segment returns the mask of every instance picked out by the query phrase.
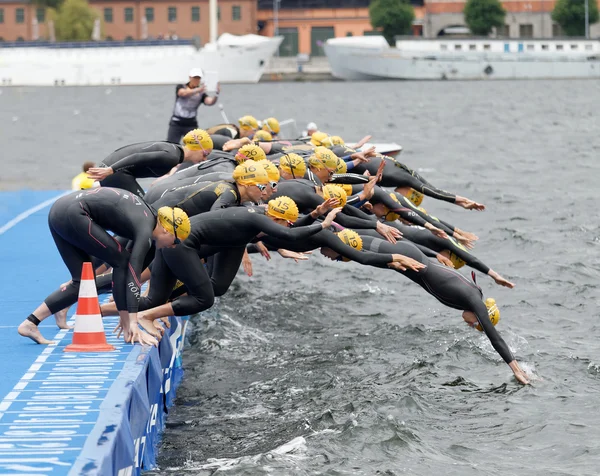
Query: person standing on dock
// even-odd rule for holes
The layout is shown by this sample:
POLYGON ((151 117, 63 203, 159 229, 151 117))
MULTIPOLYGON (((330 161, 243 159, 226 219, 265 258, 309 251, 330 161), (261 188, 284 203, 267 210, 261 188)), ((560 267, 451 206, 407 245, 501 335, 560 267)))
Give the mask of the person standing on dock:
POLYGON ((204 74, 201 68, 194 68, 189 73, 189 81, 185 84, 178 84, 176 87, 176 99, 172 115, 169 124, 167 142, 180 143, 182 137, 192 130, 198 128, 197 115, 198 109, 201 104, 209 106, 216 104, 220 91, 220 86, 218 83, 215 95, 211 97, 206 94, 206 86, 201 83, 204 74))

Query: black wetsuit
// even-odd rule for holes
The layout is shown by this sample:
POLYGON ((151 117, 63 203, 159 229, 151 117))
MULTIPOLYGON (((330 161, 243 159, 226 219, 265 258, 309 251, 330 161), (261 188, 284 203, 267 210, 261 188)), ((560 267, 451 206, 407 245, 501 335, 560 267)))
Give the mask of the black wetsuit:
POLYGON ((224 294, 233 280, 239 268, 246 244, 250 242, 261 232, 288 240, 303 239, 322 230, 320 223, 291 229, 277 224, 262 213, 259 207, 233 207, 200 214, 191 218, 191 232, 188 238, 177 248, 157 250, 152 267, 151 282, 148 296, 140 299, 140 310, 147 309, 164 304, 168 299, 178 279, 184 284, 188 295, 179 297, 172 304, 175 315, 187 315, 202 311, 212 306, 215 297, 224 294), (211 264, 211 276, 200 260, 217 254, 221 262, 211 264))
POLYGON ((495 328, 488 316, 487 308, 482 300, 482 291, 476 284, 466 278, 460 273, 433 260, 426 258, 422 252, 410 242, 403 240, 393 244, 375 237, 363 236, 363 249, 378 253, 397 253, 414 259, 419 262, 427 265, 427 269, 422 269, 416 272, 409 269, 405 271, 397 271, 422 287, 443 304, 454 309, 470 311, 474 313, 494 348, 508 364, 515 359, 507 345, 495 328))
MULTIPOLYGON (((373 177, 376 173, 382 161, 386 162, 382 175, 382 180, 378 183, 382 187, 410 187, 428 196, 455 204, 456 195, 438 188, 429 183, 426 179, 416 172, 394 158, 378 154, 377 156, 371 157, 369 162, 365 163, 361 162, 352 169, 352 173, 361 174, 368 170, 373 177)), ((341 146, 332 147, 332 151, 340 157, 356 152, 352 149, 341 146)))
MULTIPOLYGON (((271 198, 276 198, 280 196, 287 196, 293 199, 296 203, 301 214, 308 214, 325 201, 315 190, 315 183, 311 181, 303 179, 292 179, 279 182, 277 189, 273 194, 271 198)), ((344 227, 353 228, 361 228, 376 229, 378 223, 374 216, 370 216, 354 207, 346 205, 336 217, 335 221, 344 227)))
POLYGON ((184 154, 183 148, 177 144, 161 141, 156 142, 144 142, 129 145, 116 150, 102 161, 99 167, 111 167, 115 172, 100 182, 101 187, 111 187, 124 189, 143 197, 144 191, 137 181, 136 178, 159 177, 166 174, 174 167, 183 162, 184 154))
POLYGON ((113 267, 114 297, 118 310, 126 310, 132 313, 137 312, 141 285, 139 278, 152 248, 152 234, 157 222, 156 214, 146 203, 133 194, 125 190, 112 188, 98 188, 90 190, 75 192, 57 200, 51 208, 48 220, 51 233, 60 254, 71 274, 72 282, 62 290, 58 290, 46 298, 45 302, 53 314, 75 303, 78 297, 83 262, 92 261, 91 257, 95 257, 113 267), (111 231, 123 239, 131 240, 132 247, 130 252, 123 246, 122 239, 118 241, 106 231, 111 231))
POLYGON ((168 191, 152 205, 157 211, 161 206, 178 207, 184 210, 189 217, 210 211, 240 205, 240 196, 239 191, 235 183, 221 181, 219 182, 207 182, 203 181, 194 184, 178 187, 168 191))
POLYGON ((268 155, 270 159, 270 157, 275 154, 295 153, 301 155, 310 155, 314 151, 315 147, 314 145, 301 141, 274 141, 270 143, 271 145, 271 149, 268 155))
POLYGON ((148 203, 152 203, 162 196, 164 192, 175 187, 192 184, 197 181, 204 181, 232 179, 232 173, 237 164, 234 157, 228 153, 220 151, 213 151, 209 156, 209 160, 194 165, 181 171, 179 171, 154 183, 148 190, 144 198, 148 203), (203 178, 207 175, 211 175, 211 178, 203 178), (221 175, 213 175, 217 173, 221 175))

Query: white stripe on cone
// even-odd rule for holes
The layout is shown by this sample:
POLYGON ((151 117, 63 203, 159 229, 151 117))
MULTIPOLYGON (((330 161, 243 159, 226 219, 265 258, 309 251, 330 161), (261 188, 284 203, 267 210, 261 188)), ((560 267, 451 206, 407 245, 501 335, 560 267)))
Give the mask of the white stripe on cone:
POLYGON ((102 320, 102 316, 99 314, 95 314, 91 315, 76 315, 75 327, 74 332, 77 333, 91 333, 104 332, 102 320))
POLYGON ((97 297, 97 292, 95 282, 94 280, 82 280, 80 283, 79 293, 79 297, 85 297, 89 298, 93 297, 97 297))

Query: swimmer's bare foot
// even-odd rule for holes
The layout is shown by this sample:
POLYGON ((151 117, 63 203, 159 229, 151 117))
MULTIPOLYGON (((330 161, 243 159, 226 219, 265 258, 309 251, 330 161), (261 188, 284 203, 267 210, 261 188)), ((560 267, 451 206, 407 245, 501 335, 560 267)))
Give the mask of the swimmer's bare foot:
POLYGON ((155 326, 153 320, 147 319, 140 315, 138 315, 138 322, 139 326, 143 328, 147 333, 159 340, 162 336, 162 334, 155 326))
POLYGON ((30 339, 39 344, 47 345, 50 344, 54 344, 55 342, 44 338, 36 325, 26 319, 25 321, 20 324, 18 328, 18 332, 21 336, 30 338, 30 339))
POLYGON ((74 327, 72 326, 67 325, 67 314, 70 307, 68 307, 54 314, 57 326, 61 329, 71 329, 74 327))

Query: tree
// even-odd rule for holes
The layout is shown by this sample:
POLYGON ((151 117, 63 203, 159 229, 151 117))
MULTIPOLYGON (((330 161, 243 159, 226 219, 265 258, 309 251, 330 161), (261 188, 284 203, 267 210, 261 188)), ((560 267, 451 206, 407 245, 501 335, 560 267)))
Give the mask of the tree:
POLYGON ((55 9, 59 8, 62 4, 64 0, 34 0, 33 3, 38 6, 41 7, 45 7, 55 9))
POLYGON ((504 25, 504 20, 506 13, 499 0, 468 0, 463 11, 466 23, 472 33, 478 36, 488 36, 494 27, 499 27, 504 25))
POLYGON ((88 5, 87 0, 65 0, 63 4, 59 8, 55 22, 56 36, 57 40, 62 41, 90 41, 95 21, 99 17, 99 13, 88 5))
POLYGON ((375 28, 382 28, 383 35, 390 45, 395 45, 395 35, 405 35, 411 32, 412 23, 415 17, 414 11, 408 0, 374 0, 370 2, 369 11, 372 26, 375 28))
MULTIPOLYGON (((585 36, 585 0, 558 0, 552 13, 552 19, 559 24, 567 36, 585 36)), ((588 8, 589 24, 597 23, 599 17, 598 6, 596 0, 588 0, 588 8)))

